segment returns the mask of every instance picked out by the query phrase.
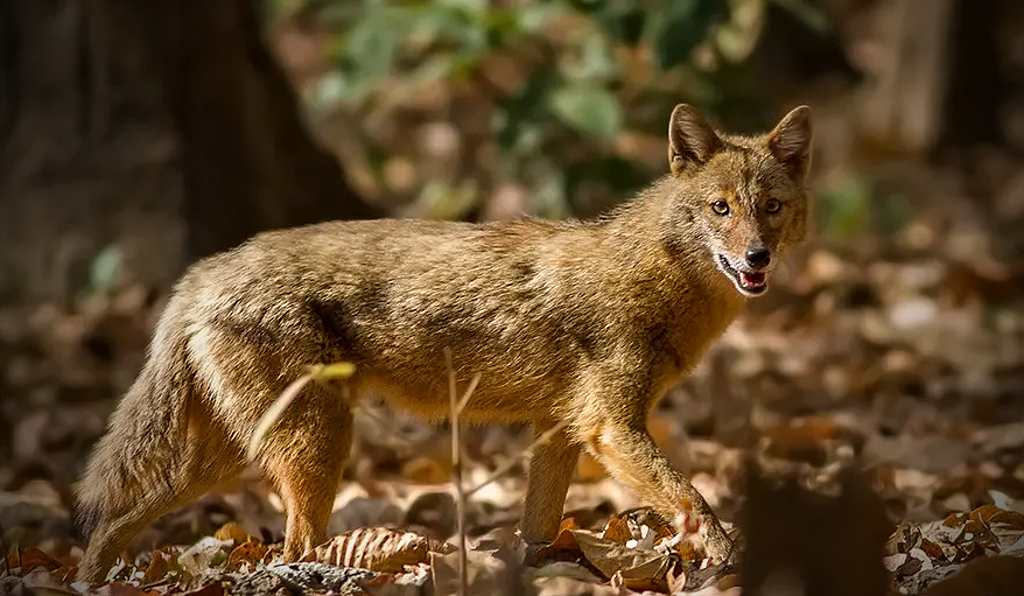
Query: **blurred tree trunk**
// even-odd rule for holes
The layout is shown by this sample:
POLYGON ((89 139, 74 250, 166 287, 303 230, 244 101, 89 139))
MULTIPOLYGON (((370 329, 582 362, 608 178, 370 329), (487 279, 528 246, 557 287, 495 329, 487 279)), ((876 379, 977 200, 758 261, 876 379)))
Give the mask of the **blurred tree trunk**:
POLYGON ((167 286, 190 261, 234 245, 260 230, 337 218, 366 218, 379 213, 354 193, 335 158, 315 144, 300 122, 295 94, 264 43, 252 0, 190 1, 80 0, 56 3, 33 0, 3 0, 0 9, 0 297, 63 298, 82 286, 97 252, 112 244, 120 248, 128 275, 146 283, 167 286))
POLYGON ((953 51, 949 65, 951 83, 945 105, 945 123, 940 140, 941 144, 954 147, 981 144, 1000 144, 1009 140, 1004 133, 1003 117, 1007 102, 1015 99, 1011 84, 1012 70, 1008 67, 1016 53, 1018 62, 1020 50, 1001 46, 1008 45, 1006 38, 1020 39, 1024 32, 1021 28, 1021 3, 1017 0, 958 0, 955 4, 951 31, 953 51))
POLYGON ((861 127, 868 136, 905 152, 924 153, 937 149, 959 148, 1007 143, 1004 113, 1012 93, 1009 64, 1019 52, 1009 40, 1020 37, 1019 22, 1022 4, 1017 0, 877 0, 872 3, 877 33, 870 84, 866 85, 861 127))
POLYGON ((909 151, 921 151, 932 147, 939 136, 947 88, 949 53, 951 42, 951 22, 954 0, 883 0, 875 10, 879 30, 877 71, 866 93, 863 115, 863 131, 875 139, 886 139, 909 151))

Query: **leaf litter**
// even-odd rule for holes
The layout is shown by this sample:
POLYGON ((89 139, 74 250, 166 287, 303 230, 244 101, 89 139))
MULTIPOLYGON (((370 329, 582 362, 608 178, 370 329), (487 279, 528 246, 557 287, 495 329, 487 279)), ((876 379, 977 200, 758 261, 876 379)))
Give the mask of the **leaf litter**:
MULTIPOLYGON (((1011 281, 1024 276, 1007 264, 997 280, 989 267, 957 257, 936 235, 927 251, 901 249, 898 239, 866 249, 817 243, 780 275, 771 292, 734 325, 688 378, 652 413, 651 432, 675 466, 686 471, 739 540, 742 568, 708 566, 693 531, 655 519, 585 454, 575 473, 557 539, 533 552, 516 542, 512 529, 521 512, 529 429, 483 426, 462 429, 465 485, 472 492, 465 505, 473 593, 604 594, 735 594, 812 584, 818 577, 883 578, 857 593, 987 594, 1018 579, 1024 554, 1024 304, 1011 281), (848 468, 860 471, 860 483, 838 481, 848 468), (750 492, 752 470, 769 485, 750 492)), ((364 404, 356 420, 357 439, 331 519, 331 539, 298 563, 279 564, 284 525, 280 499, 251 471, 146 527, 103 586, 84 586, 73 579, 83 543, 73 530, 71 488, 118 395, 130 383, 141 362, 158 307, 139 287, 66 305, 47 304, 0 308, 0 525, 6 557, 0 572, 0 592, 119 594, 326 593, 451 593, 457 561, 449 547, 457 528, 448 431, 364 404)), ((345 376, 345 368, 319 372, 345 376)))

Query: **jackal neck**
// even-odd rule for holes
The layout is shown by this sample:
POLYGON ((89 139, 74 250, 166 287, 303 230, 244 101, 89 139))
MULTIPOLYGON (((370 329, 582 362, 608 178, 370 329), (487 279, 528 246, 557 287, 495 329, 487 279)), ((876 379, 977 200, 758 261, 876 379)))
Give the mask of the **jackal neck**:
POLYGON ((634 199, 620 206, 605 222, 606 241, 621 256, 622 262, 630 264, 646 275, 657 273, 669 285, 686 286, 687 291, 700 290, 738 304, 745 302, 732 287, 730 282, 718 271, 704 233, 689 210, 688 200, 681 200, 672 193, 684 193, 688 190, 666 177, 654 182, 634 199))

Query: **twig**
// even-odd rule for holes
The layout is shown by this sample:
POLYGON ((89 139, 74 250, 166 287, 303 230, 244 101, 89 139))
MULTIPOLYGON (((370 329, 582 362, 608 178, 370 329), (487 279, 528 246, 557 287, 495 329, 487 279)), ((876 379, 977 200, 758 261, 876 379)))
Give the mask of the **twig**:
POLYGON ((265 412, 251 436, 247 448, 247 456, 249 460, 254 460, 266 434, 269 430, 278 420, 283 412, 299 393, 313 378, 312 374, 305 374, 289 384, 276 400, 265 412))
POLYGON ((344 362, 314 365, 308 367, 308 372, 289 384, 264 414, 250 437, 246 452, 249 460, 254 460, 263 441, 268 431, 278 420, 284 411, 310 381, 324 381, 334 379, 345 379, 353 375, 355 370, 354 365, 344 362))
POLYGON ((521 460, 530 457, 536 449, 548 441, 556 434, 565 428, 568 423, 564 420, 548 429, 534 440, 531 444, 516 457, 511 459, 501 466, 500 466, 478 485, 466 492, 466 498, 471 497, 497 479, 508 472, 521 460))
POLYGON ((480 379, 480 373, 474 375, 461 399, 458 398, 456 376, 450 348, 444 348, 444 356, 448 373, 449 389, 452 456, 452 474, 456 497, 455 501, 458 542, 458 571, 459 575, 458 592, 459 596, 466 596, 468 589, 468 556, 466 543, 465 520, 466 496, 462 482, 462 472, 460 426, 460 416, 478 384, 480 379))

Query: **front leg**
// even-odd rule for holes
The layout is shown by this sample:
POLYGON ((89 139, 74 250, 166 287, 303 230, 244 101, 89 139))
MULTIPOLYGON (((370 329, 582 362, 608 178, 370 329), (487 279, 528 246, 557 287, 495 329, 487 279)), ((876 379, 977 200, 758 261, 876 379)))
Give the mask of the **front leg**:
POLYGON ((640 410, 628 414, 621 406, 610 411, 584 439, 592 453, 606 468, 613 477, 624 484, 646 504, 650 505, 671 520, 681 513, 690 516, 699 526, 698 534, 703 540, 708 557, 715 563, 723 563, 731 560, 733 547, 732 542, 706 501, 685 476, 672 468, 667 458, 651 437, 646 428, 646 411, 640 410))

